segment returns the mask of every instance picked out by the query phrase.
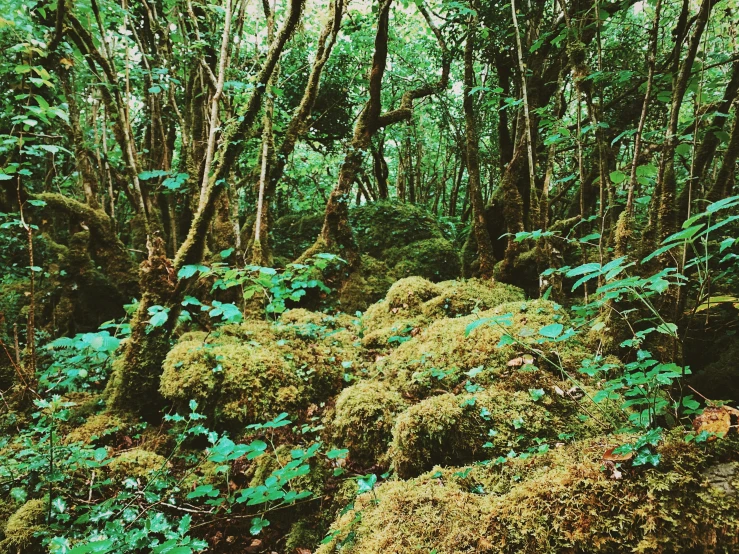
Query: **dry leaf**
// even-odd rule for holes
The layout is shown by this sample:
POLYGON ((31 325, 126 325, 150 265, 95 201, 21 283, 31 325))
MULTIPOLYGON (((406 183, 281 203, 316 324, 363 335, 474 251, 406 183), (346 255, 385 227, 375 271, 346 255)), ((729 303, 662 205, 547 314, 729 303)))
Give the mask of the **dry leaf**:
POLYGON ((306 548, 297 548, 296 550, 296 554, 311 554, 311 550, 306 548))
POLYGON ((619 447, 611 447, 604 453, 602 459, 606 462, 624 462, 630 460, 633 456, 632 452, 620 454, 615 453, 614 450, 619 447))
MULTIPOLYGON (((739 410, 725 406, 720 407, 707 407, 702 414, 696 417, 693 422, 693 426, 696 432, 700 433, 704 431, 716 435, 725 435, 731 430, 731 414, 739 415, 739 410)), ((708 440, 713 440, 717 437, 713 436, 708 440)))
POLYGON ((507 362, 507 366, 512 367, 518 367, 522 365, 523 365, 524 361, 522 357, 517 357, 513 359, 512 359, 507 362))
POLYGON ((560 387, 555 385, 554 388, 555 393, 561 396, 564 396, 565 394, 565 393, 560 387))

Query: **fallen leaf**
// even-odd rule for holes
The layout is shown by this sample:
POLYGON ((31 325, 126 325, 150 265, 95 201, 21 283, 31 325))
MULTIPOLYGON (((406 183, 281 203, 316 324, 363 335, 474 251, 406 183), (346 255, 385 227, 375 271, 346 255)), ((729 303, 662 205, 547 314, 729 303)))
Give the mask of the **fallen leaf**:
MULTIPOLYGON (((704 431, 713 435, 725 435, 731 430, 731 414, 739 415, 739 410, 725 406, 720 407, 707 407, 702 414, 696 417, 693 422, 693 426, 696 432, 700 433, 704 431)), ((715 440, 716 436, 712 436, 708 440, 715 440)))
POLYGON ((633 452, 630 452, 622 454, 618 454, 613 451, 620 447, 611 447, 604 453, 602 459, 606 462, 622 462, 630 460, 633 456, 633 452))
POLYGON ((522 357, 518 357, 513 359, 512 359, 507 362, 507 366, 512 367, 517 367, 522 366, 524 362, 522 357))
POLYGON ((555 385, 554 388, 555 393, 559 395, 564 397, 565 393, 560 387, 555 385))

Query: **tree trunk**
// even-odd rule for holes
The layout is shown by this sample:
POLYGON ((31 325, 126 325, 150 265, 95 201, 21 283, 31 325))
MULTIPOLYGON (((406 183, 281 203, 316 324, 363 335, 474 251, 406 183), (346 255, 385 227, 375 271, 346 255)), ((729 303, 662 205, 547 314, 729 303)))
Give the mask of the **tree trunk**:
POLYGON ((474 72, 474 56, 476 36, 477 17, 470 17, 468 25, 468 32, 464 55, 464 97, 463 101, 466 129, 466 141, 468 184, 473 216, 472 226, 476 241, 480 274, 482 278, 487 279, 492 277, 495 265, 495 258, 485 216, 485 208, 481 190, 481 185, 479 161, 479 150, 475 109, 472 91, 475 85, 474 72))

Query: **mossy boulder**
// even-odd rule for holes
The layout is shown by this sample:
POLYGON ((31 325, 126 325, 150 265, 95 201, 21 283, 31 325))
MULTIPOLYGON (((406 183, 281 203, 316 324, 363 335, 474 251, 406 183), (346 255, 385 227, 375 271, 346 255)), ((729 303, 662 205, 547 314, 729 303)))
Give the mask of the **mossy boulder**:
POLYGON ((48 499, 34 499, 26 502, 9 517, 4 529, 5 538, 0 543, 0 554, 41 554, 46 551, 41 545, 41 539, 35 535, 43 530, 48 510, 48 499))
POLYGON ((504 456, 512 450, 519 451, 533 446, 539 442, 556 438, 559 433, 568 433, 582 425, 576 417, 576 405, 557 395, 552 387, 515 391, 494 387, 471 394, 456 395, 448 393, 428 398, 414 405, 398 416, 392 431, 393 437, 390 454, 395 472, 401 478, 414 477, 436 465, 463 465, 476 461, 504 456))
POLYGON ((355 208, 350 213, 350 221, 360 251, 380 259, 385 258, 384 254, 387 250, 406 246, 419 241, 444 238, 436 220, 429 212, 414 204, 383 201, 371 203, 355 208))
POLYGON ((388 339, 394 336, 401 337, 416 333, 438 319, 468 315, 474 311, 490 309, 507 302, 524 299, 523 291, 513 286, 491 281, 484 281, 476 279, 464 280, 453 280, 435 283, 420 277, 409 277, 397 281, 389 290, 384 300, 376 303, 369 307, 363 317, 364 332, 363 345, 369 348, 380 348, 388 346, 388 339))
POLYGON ((408 276, 423 276, 435 282, 458 278, 461 273, 461 267, 460 256, 452 243, 444 238, 435 238, 418 241, 405 246, 390 248, 384 252, 384 258, 387 264, 393 268, 393 273, 396 278, 400 278, 408 276))
POLYGON ((565 369, 574 370, 587 355, 587 349, 574 337, 558 343, 552 335, 563 336, 569 327, 569 319, 564 309, 556 303, 544 300, 506 302, 493 309, 462 317, 437 320, 411 340, 405 342, 375 365, 379 376, 393 383, 398 389, 419 396, 425 396, 433 389, 451 390, 463 381, 465 373, 475 368, 483 369, 482 377, 495 375, 495 371, 507 368, 509 363, 534 348, 542 353, 533 357, 531 365, 544 367, 561 364, 565 369), (516 340, 502 339, 507 335, 516 340))
POLYGON ((275 255, 289 262, 296 259, 313 244, 320 233, 323 223, 324 217, 322 213, 315 213, 301 214, 287 214, 277 219, 272 226, 271 232, 272 246, 275 255))
POLYGON ((441 281, 458 277, 461 272, 461 264, 459 256, 452 243, 444 236, 440 227, 434 216, 417 205, 389 202, 376 202, 357 207, 351 211, 350 218, 356 241, 360 252, 382 262, 387 266, 390 277, 396 279, 411 276, 421 276, 433 281, 441 281))
POLYGON ((349 458, 352 462, 368 467, 378 463, 383 463, 387 449, 392 437, 392 430, 396 415, 408 406, 400 394, 387 388, 384 384, 372 381, 364 381, 343 390, 336 400, 335 412, 330 424, 334 444, 339 447, 349 449, 349 458))
POLYGON ((328 329, 322 322, 333 324, 322 316, 311 317, 299 324, 295 316, 286 316, 286 323, 276 325, 266 322, 254 321, 224 327, 215 333, 194 332, 185 334, 167 355, 160 384, 160 392, 179 409, 185 410, 191 398, 199 402, 199 411, 211 417, 218 426, 238 426, 267 420, 284 411, 294 413, 326 400, 340 390, 344 383, 343 375, 349 369, 359 367, 358 349, 354 346, 351 333, 345 329, 328 329))
POLYGON ((166 470, 167 460, 162 456, 154 452, 139 448, 134 449, 122 452, 111 460, 107 467, 114 477, 121 480, 126 478, 141 479, 148 479, 155 473, 161 470, 166 470))
POLYGON ((385 263, 369 255, 362 254, 357 267, 343 281, 339 293, 339 302, 338 307, 344 312, 352 314, 358 311, 364 311, 368 306, 382 298, 395 280, 392 275, 390 270, 385 263))
POLYGON ((119 414, 108 412, 102 412, 102 413, 91 415, 82 425, 75 427, 65 436, 64 441, 67 445, 78 442, 89 445, 102 443, 131 427, 131 422, 119 414))
POLYGON ((663 459, 657 468, 622 468, 622 478, 614 479, 611 471, 604 471, 602 457, 610 443, 604 438, 578 442, 533 458, 512 460, 504 464, 452 469, 437 468, 411 481, 391 481, 376 488, 374 494, 362 494, 351 509, 340 515, 332 527, 331 539, 317 549, 316 554, 333 553, 341 542, 343 554, 411 553, 436 551, 440 554, 467 552, 506 554, 535 554, 582 553, 619 554, 624 552, 693 554, 698 552, 731 553, 739 548, 739 450, 735 444, 720 453, 718 444, 706 451, 705 446, 686 444, 682 437, 673 437, 659 449, 663 459), (731 467, 725 482, 729 488, 712 483, 710 476, 717 467, 731 467))

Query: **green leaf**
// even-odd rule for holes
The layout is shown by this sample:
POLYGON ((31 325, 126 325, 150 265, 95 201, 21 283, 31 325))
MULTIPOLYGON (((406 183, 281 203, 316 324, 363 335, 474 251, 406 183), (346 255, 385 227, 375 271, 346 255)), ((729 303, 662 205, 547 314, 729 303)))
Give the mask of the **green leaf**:
POLYGON ((564 329, 564 325, 557 323, 545 326, 539 329, 539 334, 545 337, 554 339, 561 335, 564 329))
POLYGON ((331 449, 326 455, 328 459, 334 459, 338 458, 342 459, 344 458, 348 455, 349 451, 348 449, 331 449))

